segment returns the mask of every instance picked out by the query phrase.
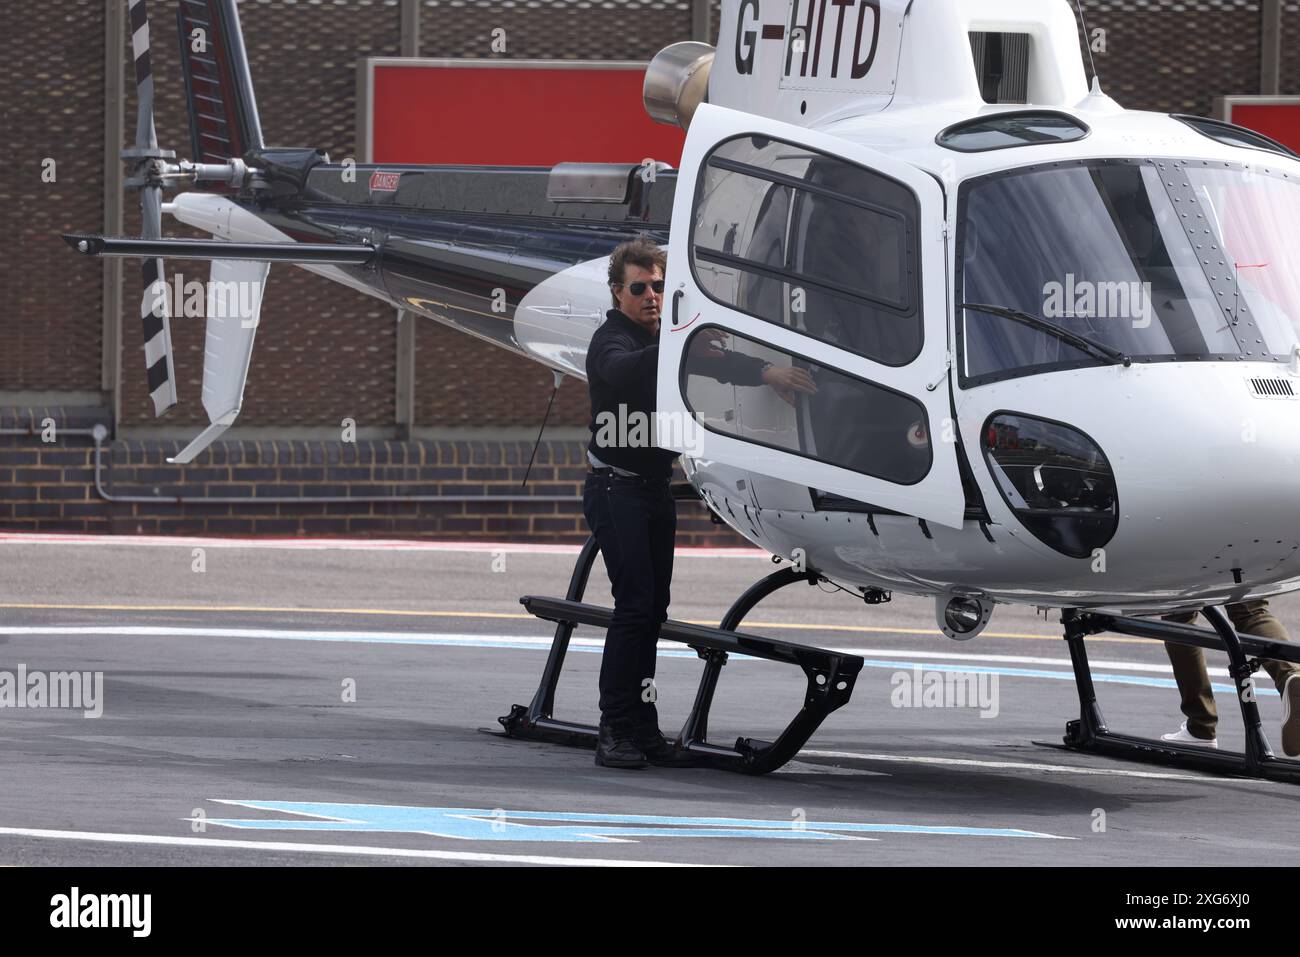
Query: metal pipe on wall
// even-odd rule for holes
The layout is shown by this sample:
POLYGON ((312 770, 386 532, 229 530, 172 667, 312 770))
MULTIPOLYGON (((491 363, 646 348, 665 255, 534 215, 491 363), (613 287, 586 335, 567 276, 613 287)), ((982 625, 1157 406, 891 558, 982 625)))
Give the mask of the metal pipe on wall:
MULTIPOLYGON (((270 497, 161 496, 115 495, 103 487, 102 448, 108 432, 102 425, 97 425, 91 430, 66 430, 66 434, 90 434, 95 443, 95 460, 94 471, 96 492, 104 501, 116 503, 149 504, 153 503, 242 505, 253 504, 309 504, 459 502, 578 502, 580 496, 493 495, 489 496, 453 495, 279 496, 270 497)), ((14 434, 30 434, 15 429, 14 434)), ((0 434, 10 434, 1 430, 0 434)))
MULTIPOLYGON (((108 3, 105 9, 104 57, 103 228, 105 235, 120 235, 124 230, 124 171, 120 155, 125 135, 125 79, 123 57, 127 34, 127 9, 124 3, 108 3)), ((112 425, 115 429, 121 418, 121 368, 123 264, 118 260, 108 259, 103 262, 102 301, 101 390, 107 394, 112 425)))
MULTIPOLYGON (((580 501, 580 496, 494 495, 411 495, 317 496, 233 497, 115 495, 104 487, 103 445, 108 433, 104 425, 97 425, 90 429, 78 428, 58 429, 59 435, 90 436, 95 444, 94 467, 94 483, 96 492, 101 499, 110 503, 147 504, 165 503, 172 504, 309 504, 459 502, 559 502, 572 503, 580 501)), ((13 428, 0 428, 0 436, 15 436, 30 437, 40 434, 40 429, 29 427, 25 429, 13 428)))
POLYGON ((1281 43, 1283 8, 1283 0, 1262 0, 1260 7, 1261 26, 1260 35, 1260 94, 1276 95, 1281 92, 1281 43))
POLYGON ((691 39, 707 43, 712 43, 712 14, 713 0, 692 0, 691 15, 691 39))

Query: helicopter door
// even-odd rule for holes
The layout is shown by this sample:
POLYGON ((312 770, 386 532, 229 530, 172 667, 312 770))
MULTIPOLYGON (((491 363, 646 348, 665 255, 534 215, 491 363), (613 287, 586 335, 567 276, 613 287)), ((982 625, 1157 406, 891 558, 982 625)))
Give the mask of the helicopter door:
POLYGON ((664 321, 661 325, 656 443, 698 459, 714 461, 960 528, 965 504, 950 422, 942 193, 932 176, 882 154, 818 132, 706 104, 693 117, 679 173, 671 233, 664 321))

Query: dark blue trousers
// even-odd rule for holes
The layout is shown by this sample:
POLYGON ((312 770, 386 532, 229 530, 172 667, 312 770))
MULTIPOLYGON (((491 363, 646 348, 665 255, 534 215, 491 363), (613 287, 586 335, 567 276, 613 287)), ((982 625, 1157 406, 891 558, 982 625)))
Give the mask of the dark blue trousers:
POLYGON ((633 722, 648 730, 658 728, 653 681, 656 667, 656 644, 660 624, 667 619, 676 527, 676 511, 668 479, 644 479, 592 474, 586 480, 583 498, 584 516, 598 544, 608 572, 614 604, 613 618, 607 633, 599 678, 601 720, 605 723, 633 722))

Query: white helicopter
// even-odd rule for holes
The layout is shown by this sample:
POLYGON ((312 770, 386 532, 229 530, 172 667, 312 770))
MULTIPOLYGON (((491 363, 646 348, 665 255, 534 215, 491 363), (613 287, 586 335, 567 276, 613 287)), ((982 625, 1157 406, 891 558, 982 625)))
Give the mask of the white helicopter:
MULTIPOLYGON (((831 580, 878 602, 894 591, 935 598, 937 624, 950 638, 975 638, 1000 602, 1062 609, 1084 710, 1066 743, 1140 757, 1285 777, 1296 769, 1272 757, 1254 712, 1244 755, 1207 757, 1172 745, 1150 747, 1108 732, 1092 694, 1082 638, 1103 629, 1227 650, 1240 685, 1264 656, 1298 661, 1294 650, 1236 634, 1216 606, 1300 588, 1300 257, 1289 230, 1300 218, 1300 159, 1261 134, 1208 119, 1125 111, 1087 78, 1074 8, 1065 0, 723 0, 719 44, 674 43, 651 62, 644 87, 650 115, 688 130, 680 167, 569 163, 537 170, 454 167, 359 167, 352 183, 318 151, 264 147, 234 0, 181 0, 181 29, 201 24, 217 38, 215 57, 184 56, 195 162, 174 162, 153 137, 145 0, 131 0, 141 87, 136 184, 144 190, 145 239, 67 237, 82 253, 144 257, 146 291, 157 287, 165 256, 215 259, 214 280, 263 282, 271 262, 290 262, 539 361, 556 372, 583 378, 586 346, 608 307, 607 254, 618 241, 644 231, 668 247, 667 308, 659 339, 658 415, 693 427, 659 432, 655 444, 681 452, 688 482, 716 517, 765 550, 800 564, 746 593, 717 630, 669 623, 662 634, 695 645, 709 665, 681 743, 753 771, 779 766, 850 692, 860 659, 731 633, 760 597, 793 580, 831 580), (707 744, 707 713, 722 660, 737 650, 801 664, 810 678, 806 708, 777 743, 707 744), (726 333, 726 348, 809 371, 818 389, 789 405, 767 388, 724 385, 693 371, 693 337, 726 333), (1204 607, 1217 633, 1134 617, 1204 607), (216 236, 210 243, 160 239, 160 211, 216 236), (162 205, 162 189, 185 181, 199 186, 162 205), (506 289, 507 312, 490 307, 498 288, 506 289)), ((239 415, 261 300, 209 312, 203 400, 214 424, 175 460, 191 461, 239 415)), ((581 741, 590 730, 549 717, 569 632, 608 613, 579 602, 595 551, 588 543, 566 600, 523 599, 531 611, 560 623, 548 670, 532 706, 502 720, 512 733, 581 741)), ((145 297, 150 386, 159 412, 175 400, 164 297, 145 297)))

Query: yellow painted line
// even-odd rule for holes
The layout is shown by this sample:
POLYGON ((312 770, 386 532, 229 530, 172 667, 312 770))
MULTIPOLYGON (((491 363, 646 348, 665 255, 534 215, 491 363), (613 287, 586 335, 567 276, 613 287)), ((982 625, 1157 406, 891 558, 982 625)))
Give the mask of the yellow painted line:
MULTIPOLYGON (((262 606, 73 604, 0 603, 0 609, 37 610, 78 610, 152 612, 211 612, 320 614, 325 615, 363 615, 387 617, 511 619, 516 620, 538 620, 531 614, 464 611, 451 611, 262 606)), ((937 638, 943 636, 936 630, 915 628, 774 622, 746 620, 743 625, 748 628, 844 632, 865 634, 908 635, 937 638)), ((984 632, 981 637, 1038 640, 1063 641, 1062 635, 1049 634, 1004 632, 984 632)), ((1114 636, 1089 636, 1090 642, 1130 643, 1148 643, 1151 639, 1114 636)), ((717 620, 683 619, 686 623, 716 628, 717 620)))

